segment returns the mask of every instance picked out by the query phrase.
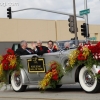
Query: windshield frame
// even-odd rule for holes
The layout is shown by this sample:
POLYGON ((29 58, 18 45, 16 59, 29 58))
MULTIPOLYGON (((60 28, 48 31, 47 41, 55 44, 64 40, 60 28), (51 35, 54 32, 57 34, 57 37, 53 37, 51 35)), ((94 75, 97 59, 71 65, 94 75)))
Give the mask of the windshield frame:
MULTIPOLYGON (((58 41, 56 42, 57 46, 59 48, 59 50, 64 50, 64 47, 62 48, 62 46, 60 45, 60 43, 63 43, 63 46, 65 42, 68 42, 72 44, 75 45, 75 47, 73 47, 73 48, 76 48, 76 45, 75 45, 75 40, 65 40, 65 41, 58 41)), ((86 43, 86 41, 85 40, 78 40, 78 45, 79 43, 86 43)), ((72 47, 69 47, 72 48, 72 47)), ((73 46, 71 45, 71 46, 73 46)))

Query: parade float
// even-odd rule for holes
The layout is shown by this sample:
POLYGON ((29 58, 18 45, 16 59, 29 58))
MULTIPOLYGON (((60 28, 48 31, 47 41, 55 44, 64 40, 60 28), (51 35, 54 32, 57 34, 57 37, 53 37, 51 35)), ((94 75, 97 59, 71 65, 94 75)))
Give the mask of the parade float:
MULTIPOLYGON (((41 56, 35 54, 31 55, 25 55, 18 57, 20 56, 15 55, 13 50, 12 49, 8 49, 7 52, 7 54, 0 56, 0 82, 3 83, 7 84, 11 84, 14 91, 19 92, 25 91, 28 85, 39 85, 40 90, 45 90, 50 87, 53 88, 59 88, 64 84, 74 84, 77 82, 80 84, 84 91, 91 93, 92 92, 98 92, 100 87, 100 42, 94 45, 89 43, 82 45, 81 46, 81 42, 78 47, 70 48, 67 50, 64 49, 63 46, 66 41, 59 41, 61 42, 57 42, 58 47, 60 47, 59 50, 59 51, 52 53, 48 53, 44 54, 41 56)), ((72 44, 75 42, 69 41, 66 42, 72 42, 72 44)))

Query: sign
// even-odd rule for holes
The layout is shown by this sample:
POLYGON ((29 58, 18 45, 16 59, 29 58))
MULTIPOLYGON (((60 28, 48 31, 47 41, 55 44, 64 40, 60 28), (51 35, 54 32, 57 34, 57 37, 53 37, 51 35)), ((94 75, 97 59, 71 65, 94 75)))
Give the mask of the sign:
POLYGON ((90 13, 90 9, 85 9, 87 10, 82 10, 78 13, 80 13, 80 16, 90 13))
POLYGON ((45 59, 43 58, 38 58, 37 56, 33 56, 31 59, 27 59, 28 68, 28 72, 46 72, 45 61, 45 59))
POLYGON ((94 41, 96 41, 96 37, 90 37, 89 40, 94 41))

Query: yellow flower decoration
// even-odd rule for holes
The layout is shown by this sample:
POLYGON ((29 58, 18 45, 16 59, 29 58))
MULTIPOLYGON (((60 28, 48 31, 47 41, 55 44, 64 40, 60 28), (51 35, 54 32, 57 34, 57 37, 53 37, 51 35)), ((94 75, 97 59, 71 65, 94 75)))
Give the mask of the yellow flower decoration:
POLYGON ((77 56, 79 53, 79 51, 78 50, 74 50, 74 52, 73 50, 69 56, 69 64, 72 68, 74 64, 75 64, 77 56))
POLYGON ((16 58, 12 59, 10 61, 10 66, 14 66, 16 63, 16 58))
POLYGON ((88 55, 89 57, 90 51, 87 47, 83 47, 83 56, 86 58, 88 55))
POLYGON ((11 60, 16 58, 16 56, 14 55, 9 55, 7 58, 10 62, 11 60))
POLYGON ((0 63, 3 58, 0 54, 0 63))
POLYGON ((1 63, 0 65, 0 79, 2 77, 3 73, 3 67, 1 63))
POLYGON ((45 75, 44 79, 41 81, 40 80, 39 86, 40 84, 40 88, 44 90, 49 83, 52 76, 52 72, 49 72, 49 73, 45 75))

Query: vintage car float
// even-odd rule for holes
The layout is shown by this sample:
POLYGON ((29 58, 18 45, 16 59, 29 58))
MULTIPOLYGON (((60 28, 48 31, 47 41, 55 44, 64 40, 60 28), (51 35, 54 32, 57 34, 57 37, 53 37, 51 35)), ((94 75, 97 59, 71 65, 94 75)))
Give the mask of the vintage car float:
MULTIPOLYGON (((76 49, 77 48, 72 48, 72 47, 68 50, 63 50, 64 42, 66 42, 67 41, 63 41, 61 42, 57 42, 57 43, 60 48, 60 50, 58 52, 50 53, 43 54, 42 56, 39 56, 35 54, 33 55, 27 55, 21 56, 22 63, 24 67, 25 68, 20 69, 20 75, 16 76, 15 74, 16 72, 15 70, 11 76, 11 82, 10 82, 12 86, 14 91, 19 92, 25 91, 28 85, 38 85, 38 82, 42 80, 44 78, 45 74, 48 70, 49 69, 47 65, 49 62, 53 60, 58 62, 62 65, 63 71, 64 76, 61 79, 61 80, 57 86, 57 88, 59 88, 64 84, 75 84, 76 82, 80 83, 81 86, 83 90, 89 93, 95 92, 99 92, 98 91, 100 87, 99 79, 95 78, 94 75, 96 72, 97 74, 100 69, 99 65, 97 68, 95 65, 94 65, 91 70, 91 73, 89 73, 86 67, 87 66, 82 65, 78 66, 75 66, 70 72, 66 74, 65 69, 66 71, 66 65, 68 61, 68 56, 72 50, 76 49)), ((71 47, 73 44, 73 42, 70 43, 72 44, 71 47)))

